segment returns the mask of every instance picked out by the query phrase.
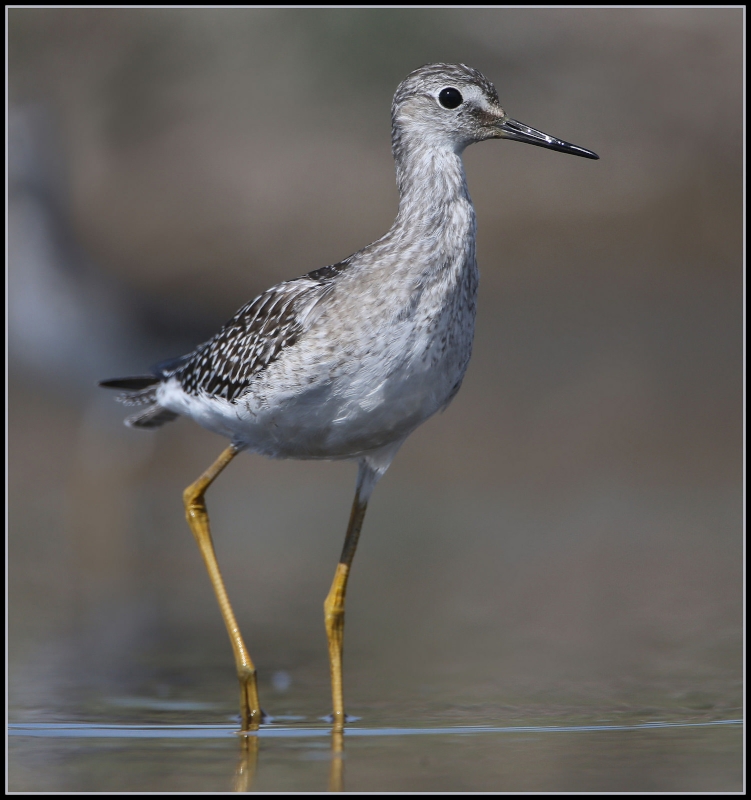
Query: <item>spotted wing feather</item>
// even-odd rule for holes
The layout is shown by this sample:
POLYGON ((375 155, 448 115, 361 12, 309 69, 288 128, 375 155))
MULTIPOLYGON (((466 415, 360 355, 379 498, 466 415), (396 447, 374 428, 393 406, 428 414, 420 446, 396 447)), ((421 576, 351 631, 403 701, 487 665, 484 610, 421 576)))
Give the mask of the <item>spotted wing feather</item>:
POLYGON ((286 348, 294 344, 305 330, 313 308, 328 290, 334 278, 345 267, 343 263, 330 266, 271 288, 241 308, 229 322, 210 340, 198 348, 173 373, 166 372, 164 377, 176 377, 184 391, 193 395, 206 394, 233 402, 246 390, 252 378, 278 358, 286 348))

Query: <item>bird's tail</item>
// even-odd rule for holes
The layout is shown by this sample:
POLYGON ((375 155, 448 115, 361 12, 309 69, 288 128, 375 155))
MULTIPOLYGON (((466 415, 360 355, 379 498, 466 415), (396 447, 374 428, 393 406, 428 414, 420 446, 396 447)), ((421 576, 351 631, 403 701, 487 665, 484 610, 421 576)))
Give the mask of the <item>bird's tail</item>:
POLYGON ((116 399, 126 405, 133 406, 148 406, 140 412, 126 418, 125 424, 131 427, 150 429, 156 428, 177 418, 178 414, 162 407, 157 401, 157 390, 162 378, 152 375, 130 377, 111 379, 99 382, 100 386, 106 388, 119 389, 124 391, 116 399))

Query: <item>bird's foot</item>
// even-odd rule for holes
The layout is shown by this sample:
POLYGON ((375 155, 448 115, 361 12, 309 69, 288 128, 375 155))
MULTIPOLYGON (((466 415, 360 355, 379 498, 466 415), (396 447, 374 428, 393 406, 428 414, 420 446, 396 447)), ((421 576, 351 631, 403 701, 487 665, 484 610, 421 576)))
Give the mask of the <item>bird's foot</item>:
MULTIPOLYGON (((266 713, 263 709, 260 709, 261 715, 260 724, 269 724, 274 722, 274 718, 270 715, 266 713)), ((242 721, 241 715, 237 714, 232 716, 231 719, 241 725, 242 721)), ((238 733, 245 734, 250 731, 239 730, 238 733)))

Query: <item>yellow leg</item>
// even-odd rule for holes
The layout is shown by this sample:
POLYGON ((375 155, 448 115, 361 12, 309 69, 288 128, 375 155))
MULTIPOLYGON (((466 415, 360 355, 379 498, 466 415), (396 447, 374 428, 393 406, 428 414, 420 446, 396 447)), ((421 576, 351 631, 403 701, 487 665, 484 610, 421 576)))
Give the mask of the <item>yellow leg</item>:
POLYGON ((345 720, 342 679, 342 663, 346 588, 350 569, 368 503, 360 501, 360 487, 359 483, 353 504, 343 549, 330 590, 324 604, 325 623, 328 641, 332 689, 334 731, 342 731, 345 720))
POLYGON ((228 597, 215 555, 209 524, 209 520, 204 498, 204 493, 219 474, 239 451, 230 445, 201 477, 188 487, 183 494, 187 521, 198 544, 220 607, 233 649, 240 686, 240 702, 242 731, 257 730, 260 723, 262 714, 258 700, 256 671, 243 640, 228 597))

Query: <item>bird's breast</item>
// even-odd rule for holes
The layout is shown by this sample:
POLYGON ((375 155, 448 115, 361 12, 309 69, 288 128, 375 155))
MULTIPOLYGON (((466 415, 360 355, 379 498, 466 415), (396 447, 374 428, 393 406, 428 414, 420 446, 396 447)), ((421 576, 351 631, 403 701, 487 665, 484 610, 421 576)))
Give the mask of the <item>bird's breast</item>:
POLYGON ((291 352, 260 375, 243 401, 248 417, 257 422, 258 449, 270 454, 314 458, 344 457, 376 449, 405 436, 449 402, 459 388, 471 355, 477 292, 477 269, 473 259, 451 273, 435 274, 431 280, 416 281, 409 292, 400 292, 398 302, 377 303, 377 294, 368 296, 376 308, 364 301, 356 312, 331 307, 291 352), (260 439, 269 441, 262 447, 260 439))

